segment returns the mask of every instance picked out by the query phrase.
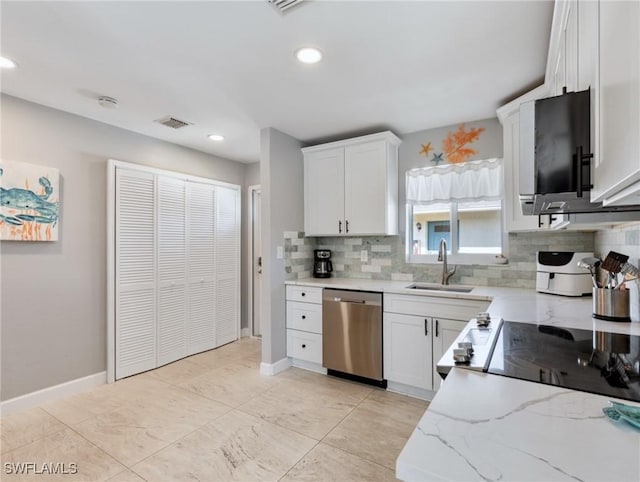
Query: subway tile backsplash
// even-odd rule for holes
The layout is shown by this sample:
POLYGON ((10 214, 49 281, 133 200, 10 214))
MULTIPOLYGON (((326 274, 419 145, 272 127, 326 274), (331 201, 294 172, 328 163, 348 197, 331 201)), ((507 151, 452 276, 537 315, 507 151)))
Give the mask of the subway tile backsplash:
MULTIPOLYGON (((285 257, 285 268, 287 272, 287 279, 296 279, 310 276, 313 264, 313 248, 331 249, 335 277, 376 279, 405 281, 440 282, 442 268, 441 264, 409 264, 405 262, 405 248, 403 236, 358 237, 332 237, 304 238, 304 233, 288 232, 284 235, 285 257), (362 251, 366 251, 366 261, 361 261, 362 251)), ((535 288, 536 266, 535 253, 540 250, 569 251, 594 251, 594 232, 563 231, 548 232, 516 233, 509 235, 509 265, 459 265, 455 274, 451 279, 452 283, 480 286, 497 286, 506 287, 535 288)))

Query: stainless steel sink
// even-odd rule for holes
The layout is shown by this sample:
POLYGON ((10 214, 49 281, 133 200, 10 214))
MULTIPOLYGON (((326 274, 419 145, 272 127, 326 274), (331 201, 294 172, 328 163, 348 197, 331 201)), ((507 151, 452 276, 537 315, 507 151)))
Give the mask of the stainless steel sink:
POLYGON ((406 289, 412 289, 430 291, 440 291, 449 292, 466 293, 470 293, 473 289, 473 287, 466 287, 443 285, 432 285, 415 283, 406 287, 406 289))

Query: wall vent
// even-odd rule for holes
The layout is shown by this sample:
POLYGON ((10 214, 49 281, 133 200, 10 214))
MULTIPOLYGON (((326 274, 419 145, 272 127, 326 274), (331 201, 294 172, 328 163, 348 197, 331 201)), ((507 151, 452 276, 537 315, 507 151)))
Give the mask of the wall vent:
POLYGON ((288 9, 302 2, 304 0, 266 0, 281 12, 285 12, 288 9))
POLYGON ((154 121, 158 123, 170 128, 175 129, 179 129, 193 124, 176 118, 171 116, 168 116, 154 121))

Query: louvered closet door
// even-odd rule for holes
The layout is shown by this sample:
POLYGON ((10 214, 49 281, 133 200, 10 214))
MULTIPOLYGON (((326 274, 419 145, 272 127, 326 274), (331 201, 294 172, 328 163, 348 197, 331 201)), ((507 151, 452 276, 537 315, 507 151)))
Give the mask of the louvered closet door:
POLYGON ((216 187, 217 196, 215 249, 216 253, 216 314, 217 346, 238 340, 239 314, 239 241, 240 237, 239 210, 239 194, 237 190, 221 187, 216 187))
POLYGON ((216 199, 214 186, 192 182, 187 182, 187 227, 188 239, 187 246, 188 258, 187 267, 188 289, 187 350, 188 355, 211 349, 216 346, 215 311, 215 247, 214 243, 215 231, 215 207, 216 199))
POLYGON ((116 316, 115 344, 116 348, 116 379, 142 372, 156 367, 156 297, 155 196, 154 174, 116 169, 116 264, 115 268, 116 316))
POLYGON ((187 356, 186 247, 186 184, 183 180, 160 176, 157 179, 158 191, 158 260, 157 264, 158 274, 158 320, 157 324, 158 352, 158 367, 187 356))

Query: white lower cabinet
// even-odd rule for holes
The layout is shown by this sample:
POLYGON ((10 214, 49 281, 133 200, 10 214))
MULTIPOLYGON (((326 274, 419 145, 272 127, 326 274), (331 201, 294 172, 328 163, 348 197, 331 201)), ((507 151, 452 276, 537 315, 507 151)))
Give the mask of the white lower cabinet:
POLYGON ((287 329, 287 354, 291 357, 300 360, 321 364, 322 362, 322 334, 310 333, 297 330, 287 329))
POLYGON ((437 363, 471 318, 488 308, 489 301, 409 295, 384 294, 383 328, 384 360, 384 377, 388 382, 388 389, 425 398, 429 398, 440 387, 441 379, 436 370, 437 363))
POLYGON ((322 288, 294 286, 286 286, 286 297, 287 355, 291 360, 293 365, 318 371, 323 371, 322 362, 322 288))
POLYGON ((442 318, 433 318, 433 364, 432 368, 433 372, 433 390, 439 390, 442 380, 437 371, 437 364, 440 359, 462 331, 467 323, 466 321, 454 320, 442 318))
POLYGON ((383 320, 384 358, 384 375, 387 380, 423 389, 432 390, 432 352, 431 329, 431 319, 427 317, 393 313, 385 313, 383 320))

